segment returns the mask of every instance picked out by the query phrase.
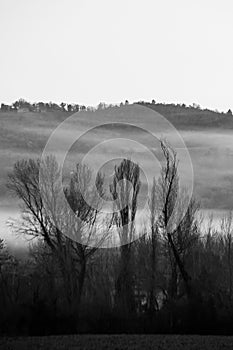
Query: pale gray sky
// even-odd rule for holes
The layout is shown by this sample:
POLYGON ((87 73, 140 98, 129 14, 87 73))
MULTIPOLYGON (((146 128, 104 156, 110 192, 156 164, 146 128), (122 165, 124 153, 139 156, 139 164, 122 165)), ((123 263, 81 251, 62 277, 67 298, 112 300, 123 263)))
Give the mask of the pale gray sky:
POLYGON ((76 102, 95 106, 99 101, 112 102, 146 100, 153 99, 164 102, 173 102, 198 103, 205 107, 222 110, 233 109, 233 95, 232 91, 233 73, 233 0, 142 0, 22 0, 0 0, 0 101, 8 103, 22 97, 31 101, 76 102))

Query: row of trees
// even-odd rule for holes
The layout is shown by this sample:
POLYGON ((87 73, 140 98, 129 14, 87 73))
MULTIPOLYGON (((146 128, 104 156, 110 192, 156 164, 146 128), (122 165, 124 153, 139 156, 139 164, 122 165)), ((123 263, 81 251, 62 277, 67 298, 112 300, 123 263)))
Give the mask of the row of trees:
POLYGON ((144 228, 140 229, 134 224, 138 209, 138 198, 140 190, 140 169, 138 165, 127 159, 116 165, 109 193, 114 201, 114 214, 104 216, 101 212, 101 198, 106 195, 104 174, 98 174, 96 181, 98 197, 91 183, 91 170, 86 166, 78 164, 64 188, 64 194, 70 206, 64 206, 62 194, 57 184, 60 174, 60 170, 55 159, 51 157, 47 158, 43 164, 38 160, 26 160, 17 162, 9 177, 8 188, 22 200, 22 217, 20 222, 15 222, 14 229, 17 233, 34 239, 28 261, 18 261, 8 254, 2 241, 0 247, 0 306, 1 310, 0 327, 2 333, 39 334, 86 332, 166 332, 233 333, 232 325, 233 317, 233 276, 232 215, 222 219, 221 234, 210 228, 206 235, 202 236, 198 214, 198 205, 193 197, 187 206, 186 193, 179 188, 178 163, 176 154, 167 143, 160 142, 164 160, 159 179, 155 179, 148 200, 148 211, 144 228), (115 241, 120 245, 114 248, 100 248, 104 245, 111 247, 115 241), (42 185, 39 187, 39 173, 42 166, 42 185), (83 198, 88 198, 88 203, 83 198))
POLYGON ((62 102, 63 103, 58 104, 51 102, 47 103, 41 102, 35 103, 31 103, 23 99, 19 99, 10 105, 2 103, 1 106, 1 110, 2 112, 13 111, 20 111, 41 112, 59 111, 68 112, 77 112, 81 110, 86 110, 87 107, 83 105, 75 104, 70 104, 62 102))
MULTIPOLYGON (((22 112, 20 111, 41 112, 49 112, 53 111, 71 112, 75 113, 76 112, 88 110, 91 111, 105 109, 107 108, 116 106, 117 105, 109 104, 111 105, 101 102, 98 104, 97 108, 87 106, 78 104, 74 104, 66 103, 62 102, 59 104, 53 102, 43 103, 45 102, 31 103, 23 99, 19 99, 10 105, 2 103, 1 104, 0 111, 5 112, 13 111, 18 112, 16 111, 22 112)), ((119 106, 121 106, 129 104, 128 100, 126 100, 125 103, 120 103, 119 106)))
MULTIPOLYGON (((66 103, 62 102, 59 104, 51 102, 47 103, 41 102, 35 103, 31 103, 23 99, 19 99, 10 105, 2 103, 0 109, 1 112, 17 111, 44 112, 58 111, 74 113, 76 112, 88 110, 90 111, 107 109, 112 107, 128 105, 130 101, 125 100, 124 104, 122 101, 120 104, 107 104, 103 102, 100 102, 97 107, 92 107, 83 105, 66 103)), ((187 108, 192 109, 202 110, 199 104, 194 103, 188 106, 184 104, 171 104, 167 106, 187 108)), ((142 101, 134 102, 135 104, 139 104, 145 106, 152 106, 152 107, 156 105, 156 102, 153 98, 151 102, 142 101)), ((232 115, 231 108, 227 112, 228 115, 232 115)), ((215 112, 220 113, 217 109, 215 112)), ((164 105, 166 104, 161 104, 164 105)))
POLYGON ((232 111, 230 108, 226 113, 224 112, 220 112, 219 110, 215 109, 214 111, 206 108, 204 110, 199 104, 195 103, 191 104, 192 105, 187 105, 184 103, 176 103, 178 104, 173 103, 169 104, 163 103, 155 103, 157 102, 153 99, 151 102, 141 101, 135 102, 138 104, 145 106, 152 106, 152 107, 157 104, 157 105, 161 105, 171 107, 181 107, 182 109, 186 109, 202 111, 214 112, 220 114, 226 114, 232 116, 232 111))

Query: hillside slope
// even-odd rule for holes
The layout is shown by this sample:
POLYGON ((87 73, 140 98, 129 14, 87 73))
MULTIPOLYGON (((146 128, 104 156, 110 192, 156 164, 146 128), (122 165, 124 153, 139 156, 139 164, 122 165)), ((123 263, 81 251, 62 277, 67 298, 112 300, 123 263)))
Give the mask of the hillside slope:
MULTIPOLYGON (((144 105, 144 106, 156 111, 162 115, 175 126, 182 136, 185 141, 190 153, 192 159, 194 171, 194 185, 195 193, 202 203, 202 207, 210 209, 227 209, 233 207, 232 183, 233 175, 233 116, 206 110, 204 111, 198 109, 172 105, 154 104, 144 105)), ((31 157, 39 157, 49 137, 55 128, 71 114, 64 112, 30 113, 5 112, 7 113, 0 112, 0 119, 0 197, 2 205, 7 205, 7 203, 12 203, 6 188, 7 173, 12 169, 14 163, 19 159, 31 157)), ((92 126, 93 121, 103 122, 110 121, 115 122, 119 120, 115 118, 117 106, 103 111, 89 112, 78 112, 75 125, 70 124, 70 128, 76 127, 80 130, 92 126)), ((84 139, 82 146, 77 149, 74 148, 74 153, 83 152, 84 154, 88 143, 90 149, 93 142, 97 143, 112 136, 107 126, 105 131, 102 129, 100 133, 93 134, 84 139)), ((142 116, 137 113, 137 106, 133 106, 131 115, 124 113, 123 107, 120 120, 133 123, 137 120, 141 120, 142 116)), ((130 135, 135 131, 122 129, 118 131, 120 135, 130 135)), ((149 129, 153 126, 148 124, 147 127, 149 129)))

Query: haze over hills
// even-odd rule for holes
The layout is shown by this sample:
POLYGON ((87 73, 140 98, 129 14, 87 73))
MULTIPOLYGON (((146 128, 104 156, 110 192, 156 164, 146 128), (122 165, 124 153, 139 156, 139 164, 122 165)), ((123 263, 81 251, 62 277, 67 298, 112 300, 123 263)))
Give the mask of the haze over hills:
MULTIPOLYGON (((233 135, 233 117, 231 113, 221 113, 208 110, 202 110, 197 107, 187 107, 183 105, 163 104, 145 104, 140 104, 141 109, 145 108, 153 115, 152 109, 165 117, 175 128, 180 134, 185 142, 190 154, 194 171, 194 194, 200 201, 202 209, 218 211, 233 209, 233 145, 232 141, 233 135)), ((0 112, 0 190, 1 210, 4 215, 0 215, 5 220, 7 213, 17 212, 17 203, 9 194, 6 187, 7 175, 12 169, 15 162, 20 159, 32 157, 40 157, 48 139, 57 126, 74 112, 57 110, 53 111, 34 112, 26 111, 10 111, 0 112)), ((99 108, 98 110, 81 111, 76 114, 75 121, 70 123, 61 138, 69 137, 69 131, 75 128, 80 131, 92 127, 93 122, 103 123, 107 121, 112 123, 120 121, 128 122, 133 124, 136 120, 141 121, 143 127, 143 115, 139 113, 138 105, 129 105, 132 113, 127 108, 122 107, 119 115, 119 107, 99 108)), ((105 139, 117 137, 137 136, 135 130, 123 128, 113 132, 110 127, 104 127, 99 131, 95 131, 86 135, 77 145, 72 146, 66 163, 71 170, 79 156, 98 143, 105 139)), ((154 128, 154 122, 152 117, 147 127, 149 130, 154 128)), ((115 148, 106 150, 115 154, 115 148)), ((144 157, 143 153, 138 153, 140 157, 144 157)), ((99 154, 99 159, 104 155, 99 154)), ((121 145, 123 153, 124 146, 121 145)))
MULTIPOLYGON (((229 113, 218 113, 213 111, 179 105, 167 104, 151 104, 147 103, 142 105, 152 109, 164 116, 181 134, 190 152, 192 158, 195 174, 195 183, 198 188, 202 187, 201 196, 204 201, 204 206, 210 208, 228 208, 230 203, 228 199, 221 200, 222 194, 227 187, 230 180, 233 146, 231 146, 231 142, 233 134, 233 116, 229 113), (212 180, 210 183, 210 164, 212 169, 215 168, 212 180), (212 199, 218 191, 218 203, 212 199), (211 186, 211 196, 208 189, 212 183, 214 182, 217 188, 211 186), (211 198, 206 198, 206 192, 211 198), (204 186, 206 188, 203 193, 204 186), (213 160, 218 160, 218 163, 213 160)), ((35 112, 10 112, 0 112, 0 159, 1 163, 0 176, 0 193, 1 203, 6 204, 10 200, 5 185, 7 174, 12 168, 13 164, 20 158, 39 157, 49 137, 56 127, 72 113, 65 111, 53 111, 37 113, 35 112)), ((95 120, 98 118, 101 123, 102 114, 107 113, 109 120, 116 122, 114 115, 116 107, 111 107, 104 110, 99 110, 91 112, 82 111, 77 114, 77 125, 80 129, 83 123, 91 126, 91 119, 95 120)), ((134 118, 139 118, 135 109, 136 115, 131 117, 124 115, 121 117, 126 122, 134 122, 134 118)), ((84 140, 84 142, 91 142, 91 140, 84 140)), ((104 137, 108 137, 107 133, 104 137)))

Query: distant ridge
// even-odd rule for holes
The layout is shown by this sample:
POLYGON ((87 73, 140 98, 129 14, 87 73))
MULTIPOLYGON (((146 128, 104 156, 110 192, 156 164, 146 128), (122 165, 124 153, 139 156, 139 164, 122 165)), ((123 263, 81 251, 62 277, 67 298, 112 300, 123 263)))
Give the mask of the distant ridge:
MULTIPOLYGON (((158 103, 153 100, 150 102, 140 101, 130 104, 133 105, 138 104, 152 109, 159 113, 169 120, 173 125, 179 129, 183 129, 190 128, 194 129, 205 128, 216 128, 233 129, 233 117, 232 112, 229 108, 228 112, 220 112, 216 110, 204 109, 197 104, 190 105, 169 103, 170 104, 162 103, 158 103)), ((46 120, 46 114, 48 114, 48 118, 61 116, 59 118, 64 119, 67 115, 72 113, 90 111, 88 112, 93 112, 101 110, 108 110, 112 108, 121 107, 130 103, 127 100, 118 104, 108 104, 101 102, 96 107, 73 103, 74 104, 61 102, 63 103, 58 104, 51 102, 47 103, 41 102, 35 103, 31 103, 23 99, 19 99, 10 105, 1 104, 0 113, 16 113, 22 116, 29 113, 43 114, 46 120)))

